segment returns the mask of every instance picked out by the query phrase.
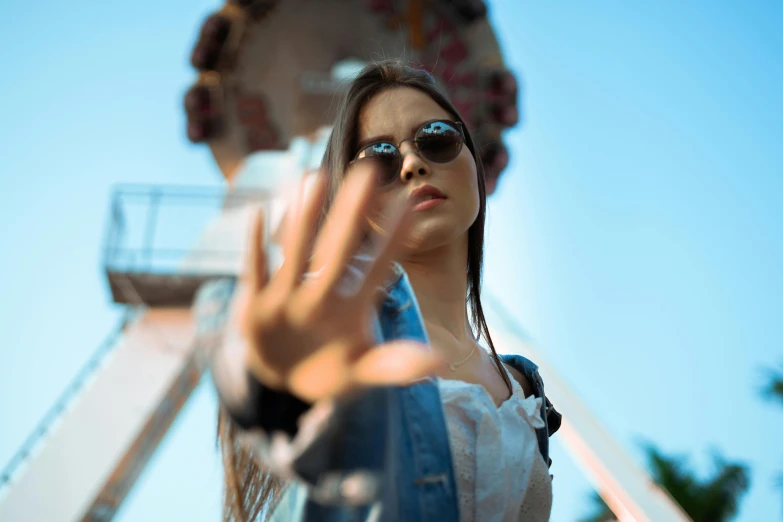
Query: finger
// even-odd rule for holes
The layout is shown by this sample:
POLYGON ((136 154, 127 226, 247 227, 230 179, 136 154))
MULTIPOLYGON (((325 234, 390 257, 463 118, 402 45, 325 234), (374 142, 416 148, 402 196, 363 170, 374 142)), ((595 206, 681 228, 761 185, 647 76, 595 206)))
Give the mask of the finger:
POLYGON ((429 346, 411 341, 393 341, 371 349, 364 354, 355 364, 352 369, 352 379, 355 384, 362 386, 409 385, 416 380, 433 375, 446 364, 439 355, 432 352, 429 346))
POLYGON ((326 174, 318 173, 309 190, 307 190, 309 181, 306 177, 302 179, 296 200, 289 208, 286 223, 283 247, 284 263, 280 270, 280 276, 283 284, 287 288, 292 288, 300 281, 307 267, 311 248, 315 235, 322 208, 327 186, 326 174))
POLYGON ((369 166, 358 166, 348 175, 332 206, 323 228, 317 239, 313 255, 313 266, 317 269, 323 269, 323 273, 315 281, 318 293, 326 293, 331 291, 343 275, 346 264, 357 248, 364 228, 364 218, 368 211, 375 193, 375 178, 369 166))
POLYGON ((374 297, 376 288, 384 284, 390 273, 392 262, 397 259, 402 250, 410 232, 413 216, 409 199, 395 201, 386 211, 380 227, 381 231, 378 235, 374 236, 375 248, 374 259, 367 273, 365 282, 357 295, 357 299, 369 301, 374 297))
POLYGON ((266 283, 268 275, 267 270, 266 256, 264 250, 264 230, 265 222, 263 210, 259 209, 254 217, 251 227, 248 250, 246 254, 245 277, 249 289, 251 293, 256 293, 262 289, 266 283))

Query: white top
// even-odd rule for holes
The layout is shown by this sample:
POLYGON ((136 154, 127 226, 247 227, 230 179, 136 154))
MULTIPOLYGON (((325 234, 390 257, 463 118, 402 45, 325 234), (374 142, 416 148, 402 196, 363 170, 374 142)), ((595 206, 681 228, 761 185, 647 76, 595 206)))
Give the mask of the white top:
POLYGON ((552 487, 547 465, 540 454, 535 429, 545 427, 540 415, 541 399, 531 395, 527 399, 520 384, 509 374, 513 389, 511 397, 497 407, 489 392, 481 385, 455 380, 438 379, 448 429, 460 510, 460 522, 536 522, 549 520, 552 502, 552 487))

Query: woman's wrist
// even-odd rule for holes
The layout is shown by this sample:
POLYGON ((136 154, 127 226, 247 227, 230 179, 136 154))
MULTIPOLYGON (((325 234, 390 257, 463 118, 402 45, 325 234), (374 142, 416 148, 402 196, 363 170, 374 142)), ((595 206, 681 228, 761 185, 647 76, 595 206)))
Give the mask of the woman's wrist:
POLYGON ((257 379, 254 375, 248 372, 246 376, 247 383, 246 387, 247 393, 244 401, 231 405, 225 404, 226 408, 232 419, 239 427, 246 430, 255 429, 260 429, 267 433, 282 431, 291 437, 295 436, 298 429, 299 418, 306 412, 312 408, 312 404, 305 402, 287 391, 268 387, 257 379))

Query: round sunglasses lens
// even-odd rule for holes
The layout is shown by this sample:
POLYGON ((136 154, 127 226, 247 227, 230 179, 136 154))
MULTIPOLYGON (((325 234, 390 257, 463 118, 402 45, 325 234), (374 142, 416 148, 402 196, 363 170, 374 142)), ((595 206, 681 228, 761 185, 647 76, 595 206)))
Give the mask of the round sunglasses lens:
POLYGON ((359 153, 359 159, 370 162, 376 171, 379 185, 386 185, 394 181, 400 169, 400 155, 397 149, 393 144, 381 142, 369 145, 359 153))
POLYGON ((461 150, 463 143, 462 135, 459 129, 454 125, 448 122, 442 121, 435 121, 427 124, 422 127, 417 134, 416 140, 419 151, 429 160, 438 163, 445 163, 451 161, 457 157, 461 150))

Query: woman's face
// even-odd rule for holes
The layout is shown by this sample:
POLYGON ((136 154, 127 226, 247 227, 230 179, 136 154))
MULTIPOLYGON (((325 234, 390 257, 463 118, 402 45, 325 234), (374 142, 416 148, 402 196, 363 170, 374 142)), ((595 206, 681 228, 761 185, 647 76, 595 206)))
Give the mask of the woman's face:
MULTIPOLYGON (((465 236, 478 215, 480 204, 475 160, 467 146, 463 146, 458 156, 448 163, 437 163, 429 161, 417 153, 413 142, 407 140, 399 147, 403 158, 401 170, 394 181, 382 189, 380 199, 380 209, 396 198, 409 198, 415 189, 428 185, 434 187, 445 196, 445 200, 428 208, 414 210, 414 218, 410 246, 418 252, 440 247, 465 236)), ((453 120, 454 116, 446 111, 424 92, 408 87, 395 87, 379 93, 366 103, 359 114, 357 143, 364 144, 378 140, 387 141, 396 145, 405 139, 412 139, 423 123, 437 119, 453 120)))

